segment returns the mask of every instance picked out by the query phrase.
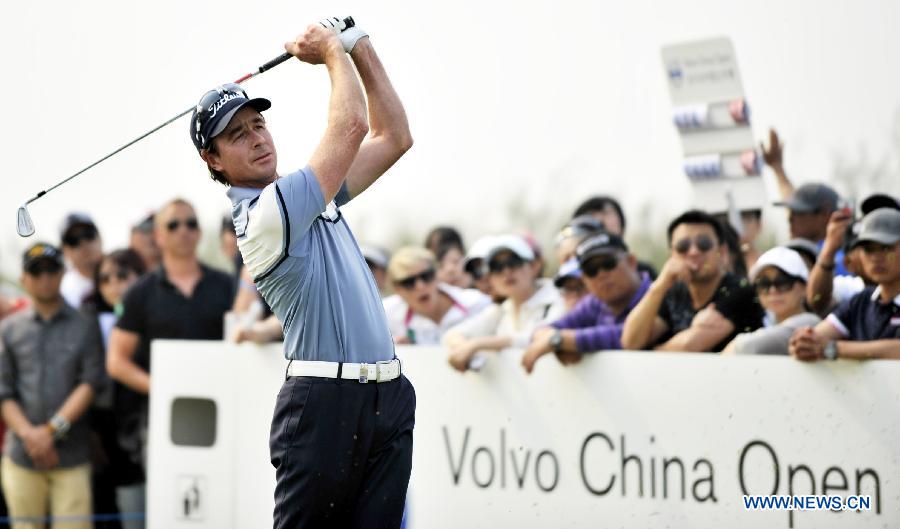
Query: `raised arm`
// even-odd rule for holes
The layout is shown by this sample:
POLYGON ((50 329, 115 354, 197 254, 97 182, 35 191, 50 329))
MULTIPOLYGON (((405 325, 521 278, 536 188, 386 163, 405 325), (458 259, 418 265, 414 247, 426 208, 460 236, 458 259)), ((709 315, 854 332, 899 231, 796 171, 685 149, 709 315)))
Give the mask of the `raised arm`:
POLYGON ((331 93, 329 105, 327 128, 309 163, 318 180, 326 204, 332 201, 342 186, 350 168, 368 131, 365 100, 355 72, 337 35, 318 24, 313 24, 293 42, 285 43, 286 51, 304 62, 312 64, 325 64, 331 80, 331 93))
POLYGON ((817 260, 810 273, 809 281, 807 285, 807 299, 812 309, 820 315, 826 314, 833 304, 832 299, 834 279, 835 257, 843 245, 848 226, 852 223, 851 215, 842 209, 831 214, 827 228, 825 241, 817 260))
POLYGON ((659 276, 651 285, 647 292, 626 318, 621 337, 621 343, 622 349, 629 350, 647 349, 668 331, 668 326, 658 314, 666 293, 680 280, 685 282, 690 276, 690 272, 682 260, 673 257, 667 260, 660 272, 659 276))
POLYGON ((369 38, 362 38, 356 43, 350 54, 362 80, 368 101, 369 134, 362 143, 361 147, 347 174, 347 187, 351 198, 357 196, 365 190, 384 173, 412 146, 413 142, 404 108, 386 73, 384 68, 373 47, 369 38))
POLYGON ((776 131, 770 128, 769 135, 769 147, 767 150, 761 142, 760 146, 765 163, 772 169, 775 174, 780 196, 782 200, 789 200, 794 192, 794 187, 785 172, 783 162, 783 153, 784 143, 780 141, 776 131))

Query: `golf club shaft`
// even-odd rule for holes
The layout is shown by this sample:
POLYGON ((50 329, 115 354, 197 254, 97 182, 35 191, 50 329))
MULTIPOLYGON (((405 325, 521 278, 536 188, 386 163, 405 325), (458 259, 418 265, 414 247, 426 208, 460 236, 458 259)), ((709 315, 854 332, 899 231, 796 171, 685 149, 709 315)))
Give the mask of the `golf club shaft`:
MULTIPOLYGON (((192 106, 150 130, 144 133, 106 155, 47 189, 39 192, 24 204, 27 205, 42 197, 49 192, 61 186, 76 177, 101 163, 134 144, 168 125, 193 111, 194 107, 192 106)), ((291 58, 291 54, 285 53, 259 67, 256 71, 244 75, 234 82, 239 84, 248 80, 282 63, 291 58)))
MULTIPOLYGON (((68 177, 49 188, 41 191, 25 203, 25 206, 40 198, 44 195, 94 167, 118 153, 168 125, 193 111, 194 107, 192 106, 159 125, 137 137, 68 177)), ((292 57, 289 53, 285 53, 259 67, 257 71, 245 74, 234 82, 238 84, 242 83, 286 61, 292 57)))
MULTIPOLYGON (((125 149, 193 111, 194 107, 192 106, 175 116, 125 144, 82 169, 59 182, 51 187, 38 193, 26 202, 23 207, 28 205, 55 189, 59 187, 125 149)), ((284 53, 258 67, 255 71, 246 74, 234 81, 238 85, 260 74, 265 72, 286 61, 293 56, 288 53, 284 53)), ((355 22, 352 17, 347 16, 343 21, 345 26, 344 29, 350 28, 355 26, 355 22)))

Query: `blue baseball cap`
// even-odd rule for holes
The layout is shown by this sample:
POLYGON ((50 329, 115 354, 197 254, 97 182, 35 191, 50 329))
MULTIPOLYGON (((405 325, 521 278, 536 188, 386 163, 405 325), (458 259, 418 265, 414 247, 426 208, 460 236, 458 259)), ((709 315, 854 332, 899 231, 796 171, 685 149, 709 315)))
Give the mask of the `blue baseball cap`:
POLYGON ((582 274, 580 268, 578 260, 576 257, 572 257, 564 263, 563 263, 554 279, 554 285, 560 289, 568 278, 580 279, 582 274))
POLYGON ((261 112, 271 108, 271 102, 263 98, 250 98, 240 85, 233 83, 229 83, 208 91, 200 100, 193 112, 190 124, 190 131, 191 139, 198 151, 208 148, 213 138, 222 133, 236 113, 245 106, 249 106, 261 112))

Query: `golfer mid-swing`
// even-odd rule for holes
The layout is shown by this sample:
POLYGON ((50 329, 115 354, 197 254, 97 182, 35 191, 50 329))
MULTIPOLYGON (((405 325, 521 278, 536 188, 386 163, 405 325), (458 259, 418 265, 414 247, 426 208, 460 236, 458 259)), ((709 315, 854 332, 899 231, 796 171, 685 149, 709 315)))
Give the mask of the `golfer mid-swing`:
POLYGON ((327 127, 322 139, 305 168, 281 177, 276 172, 276 149, 261 112, 271 107, 268 99, 250 99, 238 85, 225 85, 204 95, 192 117, 191 137, 214 179, 228 186, 239 248, 260 292, 283 324, 288 376, 278 396, 271 429, 270 450, 277 477, 274 528, 340 527, 399 528, 411 469, 415 392, 401 371, 375 283, 340 208, 366 189, 412 146, 405 112, 366 34, 355 26, 337 35, 337 18, 309 26, 295 41, 284 44, 287 51, 305 63, 326 65, 332 84, 327 127), (365 98, 350 58, 355 64, 368 98, 368 118, 365 98))

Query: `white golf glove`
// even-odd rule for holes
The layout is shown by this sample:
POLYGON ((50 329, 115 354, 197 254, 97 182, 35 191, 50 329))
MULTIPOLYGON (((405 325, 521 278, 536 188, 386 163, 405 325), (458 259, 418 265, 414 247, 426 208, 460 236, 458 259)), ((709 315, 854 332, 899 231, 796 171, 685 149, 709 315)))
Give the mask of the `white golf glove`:
POLYGON ((336 17, 330 17, 319 22, 322 26, 339 36, 341 42, 346 53, 350 53, 360 39, 369 35, 366 32, 357 26, 347 28, 343 20, 336 17))

